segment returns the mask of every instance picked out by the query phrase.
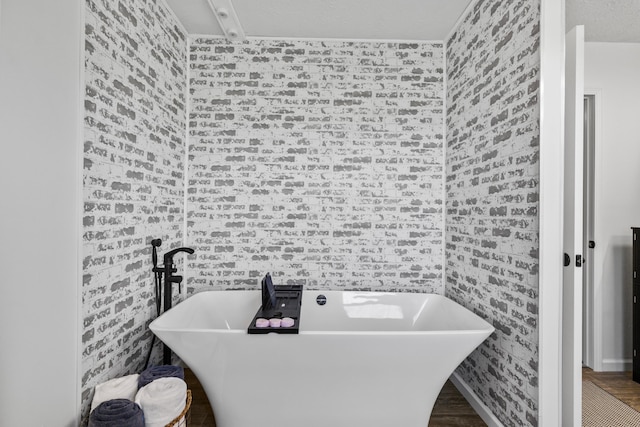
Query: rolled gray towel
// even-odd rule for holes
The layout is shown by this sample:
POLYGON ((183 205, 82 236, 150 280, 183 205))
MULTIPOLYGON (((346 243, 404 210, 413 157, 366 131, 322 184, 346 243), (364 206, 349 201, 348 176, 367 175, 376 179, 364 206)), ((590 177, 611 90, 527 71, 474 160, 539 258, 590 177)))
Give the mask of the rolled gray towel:
POLYGON ((90 413, 89 422, 89 427, 145 427, 145 421, 143 412, 140 406, 136 403, 127 399, 113 399, 101 403, 90 413))
POLYGON ((140 389, 148 384, 154 380, 159 378, 174 377, 184 380, 184 371, 183 367, 174 365, 159 365, 150 367, 141 373, 138 379, 138 389, 140 389))

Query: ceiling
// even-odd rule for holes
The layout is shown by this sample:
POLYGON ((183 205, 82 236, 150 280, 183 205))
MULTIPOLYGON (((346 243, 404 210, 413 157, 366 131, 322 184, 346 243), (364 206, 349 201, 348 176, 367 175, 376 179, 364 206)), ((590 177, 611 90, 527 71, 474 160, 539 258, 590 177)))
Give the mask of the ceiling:
POLYGON ((585 25, 585 40, 589 42, 631 42, 640 43, 640 0, 566 0, 566 28, 570 29, 577 25, 585 25))
MULTIPOLYGON (((193 34, 228 36, 239 29, 238 38, 250 37, 366 39, 383 40, 444 40, 472 0, 244 0, 166 0, 184 26, 188 33, 193 34), (227 11, 229 16, 221 19, 214 14, 213 9, 227 11)), ((566 0, 567 29, 583 23, 587 41, 615 42, 640 42, 640 0, 566 0)))
MULTIPOLYGON (((465 10, 471 0, 272 0, 210 0, 214 7, 220 8, 232 3, 241 26, 247 37, 258 37, 365 39, 392 40, 444 40, 465 10)), ((166 0, 190 34, 224 35, 224 33, 213 12, 208 0, 166 0)))

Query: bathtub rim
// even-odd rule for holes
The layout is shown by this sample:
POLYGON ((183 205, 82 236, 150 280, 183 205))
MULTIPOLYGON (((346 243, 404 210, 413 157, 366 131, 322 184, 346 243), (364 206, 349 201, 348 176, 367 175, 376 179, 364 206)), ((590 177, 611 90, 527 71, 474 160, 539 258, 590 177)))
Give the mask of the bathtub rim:
MULTIPOLYGON (((430 336, 439 335, 478 335, 488 334, 489 336, 495 332, 495 327, 477 313, 449 298, 443 295, 433 293, 407 292, 348 290, 330 290, 312 289, 305 292, 318 294, 341 293, 352 293, 386 295, 428 295, 437 299, 444 299, 468 311, 479 319, 482 327, 470 329, 417 330, 304 330, 304 320, 302 320, 300 329, 298 334, 283 334, 273 333, 256 335, 261 336, 276 335, 280 336, 315 335, 376 336, 419 336, 426 335, 430 336)), ((186 332, 205 332, 225 334, 234 334, 253 335, 247 333, 247 327, 240 329, 217 328, 171 327, 164 326, 160 320, 172 312, 165 312, 153 320, 149 325, 149 329, 153 332, 157 331, 186 332)), ((252 289, 245 289, 241 290, 224 290, 218 291, 212 290, 199 292, 178 303, 174 308, 194 297, 220 292, 254 293, 259 294, 260 290, 252 289)))

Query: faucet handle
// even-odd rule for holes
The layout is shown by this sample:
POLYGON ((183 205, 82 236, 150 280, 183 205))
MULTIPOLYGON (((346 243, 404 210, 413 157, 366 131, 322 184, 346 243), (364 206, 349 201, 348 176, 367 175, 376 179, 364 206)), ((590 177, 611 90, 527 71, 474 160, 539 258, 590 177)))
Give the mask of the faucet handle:
MULTIPOLYGON (((164 265, 161 265, 153 268, 153 272, 162 273, 166 272, 165 271, 165 269, 164 265)), ((170 271, 172 273, 173 273, 177 272, 177 268, 173 267, 173 265, 172 264, 170 271)))
POLYGON ((183 277, 178 275, 171 275, 171 276, 165 279, 166 280, 173 283, 181 283, 183 279, 183 277))

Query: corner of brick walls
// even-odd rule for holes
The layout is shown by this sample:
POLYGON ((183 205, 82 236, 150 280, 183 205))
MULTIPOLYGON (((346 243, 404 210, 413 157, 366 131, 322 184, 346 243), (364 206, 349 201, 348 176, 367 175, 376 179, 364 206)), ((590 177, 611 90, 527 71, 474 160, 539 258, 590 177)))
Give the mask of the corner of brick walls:
POLYGON ((446 242, 445 255, 446 295, 487 319, 496 329, 495 333, 462 363, 457 372, 505 426, 536 426, 538 417, 538 254, 539 144, 539 1, 507 0, 479 0, 447 43, 447 138, 446 161, 446 242))
POLYGON ((139 370, 151 341, 147 322, 154 317, 149 240, 161 236, 164 249, 182 244, 183 192, 187 187, 187 242, 198 250, 196 261, 189 261, 189 290, 253 288, 263 273, 272 270, 278 279, 320 288, 380 289, 442 293, 443 259, 446 263, 446 294, 490 320, 498 331, 463 364, 458 371, 505 425, 537 425, 537 319, 538 51, 539 5, 521 1, 479 1, 447 46, 447 170, 443 170, 443 48, 437 43, 382 43, 256 40, 235 45, 220 39, 191 39, 191 67, 186 77, 186 40, 163 7, 154 2, 131 0, 116 3, 87 1, 84 260, 83 311, 83 406, 86 410, 95 383, 139 370), (189 183, 184 181, 185 78, 190 78, 189 183), (443 173, 446 173, 447 221, 443 223, 443 173), (446 250, 443 254, 443 225, 446 229, 446 250))
MULTIPOLYGON (((163 250, 183 244, 186 106, 187 40, 162 2, 143 0, 87 0, 85 24, 85 108, 83 193, 84 207, 82 314, 83 318, 82 349, 82 417, 85 424, 95 385, 109 379, 140 371, 143 367, 152 337, 147 325, 155 316, 154 284, 151 269, 151 238, 163 238, 163 250)), ((158 363, 159 354, 157 345, 152 362, 158 363)))
POLYGON ((272 272, 275 282, 303 284, 309 288, 372 289, 442 293, 443 231, 443 45, 439 43, 392 43, 290 40, 252 40, 234 44, 218 38, 193 38, 190 43, 190 124, 187 240, 197 248, 197 260, 190 263, 189 291, 254 288, 265 272, 272 272))

